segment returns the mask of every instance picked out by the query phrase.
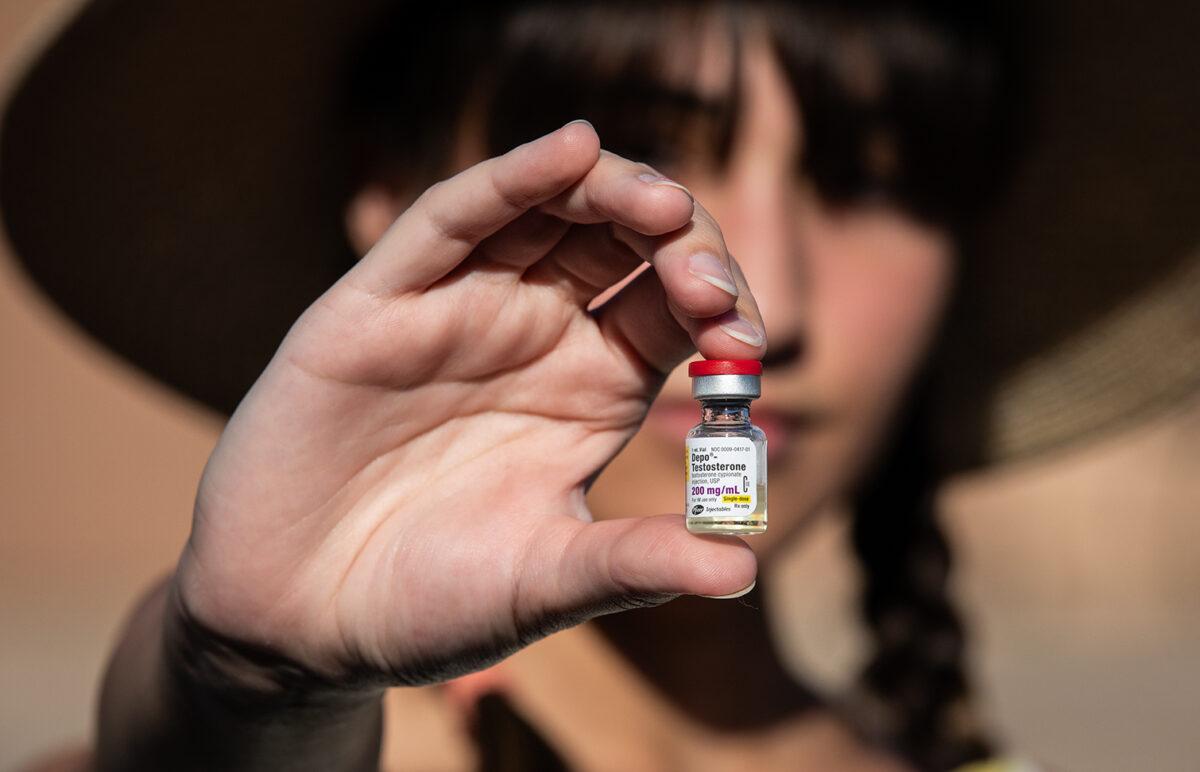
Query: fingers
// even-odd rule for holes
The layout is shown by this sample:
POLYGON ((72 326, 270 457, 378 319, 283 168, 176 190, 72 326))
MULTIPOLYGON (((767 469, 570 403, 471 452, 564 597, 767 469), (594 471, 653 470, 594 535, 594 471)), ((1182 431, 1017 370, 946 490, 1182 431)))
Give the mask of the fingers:
POLYGON ((565 618, 575 621, 607 612, 660 603, 682 594, 713 596, 731 596, 753 585, 758 567, 753 551, 740 538, 695 536, 683 528, 679 514, 585 523, 563 524, 562 531, 540 541, 538 551, 530 555, 529 565, 523 566, 522 608, 517 610, 529 620, 565 618))
MULTIPOLYGON (((520 271, 534 267, 539 280, 554 280, 554 265, 543 265, 553 244, 546 239, 530 239, 521 221, 534 217, 565 224, 589 225, 614 222, 634 232, 644 234, 664 234, 686 226, 692 217, 693 200, 686 188, 657 174, 649 167, 602 150, 596 164, 578 183, 488 239, 480 247, 479 258, 520 271)), ((586 256, 582 251, 589 243, 603 252, 612 252, 603 240, 611 241, 611 232, 607 232, 599 239, 593 232, 585 239, 574 238, 565 248, 558 249, 549 256, 551 263, 557 261, 567 283, 581 271, 589 275, 601 290, 617 282, 637 265, 637 259, 631 264, 600 261, 600 266, 585 266, 586 256)), ((579 302, 586 302, 597 293, 582 297, 579 302)))
MULTIPOLYGON (((719 225, 709 212, 697 202, 691 221, 686 227, 662 236, 649 236, 619 225, 614 226, 615 237, 626 244, 645 260, 652 263, 664 287, 671 306, 678 311, 681 320, 719 317, 726 333, 753 349, 761 349, 765 343, 765 332, 757 305, 740 269, 729 252, 719 225)), ((716 337, 704 336, 714 341, 716 337)))
POLYGON ((701 354, 710 359, 760 358, 765 352, 767 342, 764 323, 755 298, 737 261, 730 256, 730 267, 740 291, 733 308, 714 318, 701 320, 689 328, 701 354), (729 339, 733 339, 743 345, 730 347, 729 339))
POLYGON ((659 371, 667 372, 697 348, 708 358, 756 358, 762 355, 766 341, 760 312, 742 271, 727 250, 720 228, 710 213, 697 203, 686 226, 659 236, 649 236, 619 224, 574 227, 537 265, 527 270, 525 279, 532 282, 554 283, 567 290, 574 301, 584 305, 648 260, 656 270, 642 274, 598 310, 598 317, 611 342, 626 345, 659 371))
POLYGON ((609 341, 666 374, 696 349, 707 359, 741 359, 762 357, 767 342, 761 315, 740 267, 728 252, 719 228, 709 213, 698 204, 689 227, 655 238, 614 225, 615 238, 654 266, 654 270, 641 274, 597 311, 600 327, 609 341))
MULTIPOLYGON (((598 322, 606 340, 628 355, 634 355, 664 376, 697 350, 707 359, 752 359, 761 357, 766 345, 759 327, 750 325, 736 308, 716 317, 699 319, 687 316, 670 303, 664 285, 654 270, 639 275, 597 311, 598 322), (744 339, 751 334, 763 342, 756 345, 747 344, 744 339)), ((747 291, 744 295, 752 306, 753 300, 747 291)), ((754 318, 760 318, 755 306, 752 312, 754 318)))
POLYGON ((660 175, 647 165, 629 160, 602 149, 597 163, 577 185, 541 205, 543 211, 577 223, 615 222, 640 233, 655 235, 675 230, 686 224, 692 216, 693 200, 691 194, 681 185, 660 175))
POLYGON ((708 358, 758 358, 765 348, 765 334, 757 305, 712 216, 683 188, 645 166, 601 150, 594 129, 585 122, 572 122, 555 132, 476 165, 426 191, 349 274, 348 280, 374 295, 388 297, 426 287, 445 276, 475 252, 480 264, 511 271, 511 276, 561 285, 582 305, 629 274, 641 259, 651 263, 656 271, 640 276, 599 311, 616 341, 627 344, 660 370, 668 370, 690 351, 679 330, 708 358))
POLYGON ((714 596, 734 594, 754 583, 757 571, 757 561, 751 548, 741 539, 724 537, 702 537, 691 534, 683 527, 679 514, 596 522, 585 525, 571 544, 571 550, 564 557, 569 568, 576 568, 587 584, 614 598, 643 596, 688 594, 714 596))
POLYGON ((660 375, 666 374, 696 350, 686 318, 681 321, 670 307, 662 284, 652 267, 638 276, 596 312, 597 321, 606 340, 628 358, 645 363, 660 375))
POLYGON ((599 155, 599 140, 590 123, 574 121, 556 131, 473 166, 425 191, 395 222, 377 245, 351 271, 350 280, 372 294, 388 296, 425 287, 444 276, 475 250, 478 244, 533 207, 555 197, 575 184, 595 165, 599 155))
POLYGON ((574 304, 585 306, 604 291, 644 264, 643 260, 625 244, 615 239, 608 224, 574 225, 540 262, 527 269, 523 278, 526 283, 557 285, 574 304))
POLYGON ((488 264, 522 271, 534 259, 546 255, 569 231, 572 224, 534 208, 523 214, 499 232, 483 241, 475 251, 480 263, 473 267, 483 267, 488 264))

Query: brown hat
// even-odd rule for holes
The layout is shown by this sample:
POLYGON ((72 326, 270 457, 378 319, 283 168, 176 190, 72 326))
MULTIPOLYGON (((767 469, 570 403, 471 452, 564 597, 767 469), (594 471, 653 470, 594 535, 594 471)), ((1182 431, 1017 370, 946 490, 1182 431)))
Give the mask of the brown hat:
MULTIPOLYGON (((342 67, 347 52, 389 0, 271 2, 95 0, 63 4, 63 25, 10 90, 0 139, 0 208, 14 251, 43 290, 88 332, 163 382, 219 410, 229 413, 264 367, 293 320, 353 263, 342 221, 351 143, 338 117, 342 67)), ((1150 6, 1059 0, 1027 5, 1044 44, 1034 68, 1035 134, 1011 195, 987 225, 982 249, 965 261, 957 308, 938 367, 942 442, 958 468, 1027 455, 1130 422, 1200 389, 1200 153, 1193 138, 1200 126, 1200 58, 1193 31, 1200 29, 1200 5, 1178 0, 1150 6)))
POLYGON ((964 276, 938 368, 937 427, 943 455, 954 469, 1025 456, 1120 428, 1176 404, 1200 389, 1200 108, 1200 51, 1194 34, 1200 29, 1200 5, 1185 0, 1140 4, 1056 0, 1026 3, 1027 23, 1039 40, 1031 70, 1033 137, 1009 196, 986 224, 976 249, 963 264, 964 276))

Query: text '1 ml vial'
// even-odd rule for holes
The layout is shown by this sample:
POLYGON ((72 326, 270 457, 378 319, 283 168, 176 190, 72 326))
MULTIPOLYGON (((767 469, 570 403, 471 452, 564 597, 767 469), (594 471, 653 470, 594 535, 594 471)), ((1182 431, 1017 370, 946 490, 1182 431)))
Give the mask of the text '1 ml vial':
POLYGON ((750 402, 760 396, 761 362, 754 360, 704 360, 689 364, 693 397, 701 403, 701 423, 688 432, 685 443, 685 512, 688 531, 698 533, 721 534, 751 534, 764 532, 767 527, 767 458, 765 433, 750 422, 750 402))

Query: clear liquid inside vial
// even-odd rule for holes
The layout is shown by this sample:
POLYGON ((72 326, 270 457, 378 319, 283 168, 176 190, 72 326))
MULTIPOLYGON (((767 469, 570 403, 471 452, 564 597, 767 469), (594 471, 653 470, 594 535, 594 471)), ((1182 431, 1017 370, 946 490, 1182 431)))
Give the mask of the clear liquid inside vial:
MULTIPOLYGON (((767 459, 765 434, 749 420, 749 401, 743 400, 705 401, 702 405, 702 422, 687 433, 688 441, 721 438, 743 438, 753 445, 753 485, 755 493, 753 508, 749 511, 710 513, 702 506, 696 511, 693 480, 690 471, 685 485, 686 527, 693 533, 744 535, 766 532, 767 524, 767 459)), ((693 443, 687 442, 690 463, 693 443)))

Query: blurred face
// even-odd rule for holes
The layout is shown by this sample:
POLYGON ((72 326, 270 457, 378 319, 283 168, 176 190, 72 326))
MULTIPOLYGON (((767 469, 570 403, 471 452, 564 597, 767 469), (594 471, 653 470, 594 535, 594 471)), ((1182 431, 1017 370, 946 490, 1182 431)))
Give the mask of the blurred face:
MULTIPOLYGON (((770 526, 766 534, 747 539, 758 551, 765 552, 825 502, 847 488, 880 439, 937 320, 950 273, 951 246, 946 236, 886 208, 835 211, 821 204, 807 184, 795 174, 797 156, 804 152, 799 106, 793 101, 783 72, 764 40, 751 34, 742 55, 743 101, 732 156, 721 174, 698 155, 676 168, 659 169, 688 187, 721 224, 729 249, 742 266, 763 313, 769 344, 761 398, 752 405, 752 418, 768 434, 770 526)), ((685 367, 673 372, 641 431, 599 479, 589 496, 596 517, 679 511, 683 495, 679 453, 684 433, 698 421, 699 407, 691 397, 685 367), (640 512, 627 511, 630 490, 637 490, 640 512)), ((697 87, 717 93, 727 88, 721 36, 712 36, 697 87)))
MULTIPOLYGON (((875 448, 937 321, 951 270, 951 245, 943 232, 920 225, 890 207, 831 210, 794 171, 804 148, 799 105, 794 104, 783 73, 763 37, 751 31, 743 47, 741 111, 731 159, 719 172, 701 148, 682 148, 684 161, 658 170, 687 186, 721 224, 728 246, 744 270, 764 316, 769 344, 761 398, 752 407, 753 420, 768 434, 770 527, 767 533, 747 540, 763 555, 825 503, 846 489, 875 448)), ((672 373, 640 432, 605 471, 588 496, 597 519, 680 511, 684 494, 679 452, 685 432, 699 421, 699 407, 691 397, 684 366, 672 373), (638 511, 629 511, 630 490, 638 491, 638 511)), ((348 223, 353 240, 364 249, 376 240, 404 205, 368 189, 351 206, 348 223)), ((729 49, 720 33, 702 41, 701 70, 679 75, 707 96, 728 91, 729 49)), ((467 132, 456 161, 464 167, 480 157, 467 132)))

